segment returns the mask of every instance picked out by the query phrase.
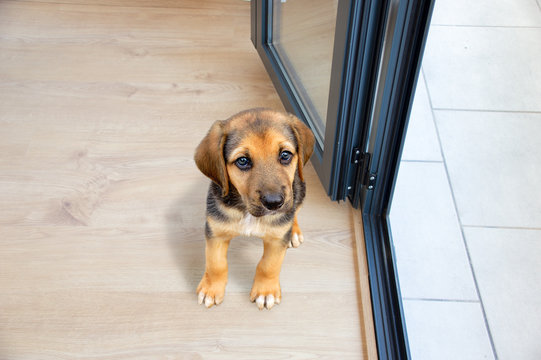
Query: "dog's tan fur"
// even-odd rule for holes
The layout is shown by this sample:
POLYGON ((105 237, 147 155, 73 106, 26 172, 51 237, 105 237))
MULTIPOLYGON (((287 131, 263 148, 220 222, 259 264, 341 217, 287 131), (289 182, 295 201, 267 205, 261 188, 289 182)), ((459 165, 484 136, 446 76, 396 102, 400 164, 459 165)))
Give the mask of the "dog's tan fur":
POLYGON ((257 267, 250 298, 261 310, 264 306, 269 309, 281 300, 279 277, 281 267, 287 248, 299 246, 303 238, 296 219, 296 214, 304 198, 305 190, 303 167, 313 153, 314 137, 309 128, 293 115, 265 109, 253 109, 239 113, 224 121, 215 122, 196 150, 195 159, 198 168, 212 180, 207 198, 206 239, 206 264, 205 273, 197 289, 199 301, 210 307, 223 301, 227 279, 227 251, 231 238, 240 235, 253 235, 263 238, 264 254, 257 267))

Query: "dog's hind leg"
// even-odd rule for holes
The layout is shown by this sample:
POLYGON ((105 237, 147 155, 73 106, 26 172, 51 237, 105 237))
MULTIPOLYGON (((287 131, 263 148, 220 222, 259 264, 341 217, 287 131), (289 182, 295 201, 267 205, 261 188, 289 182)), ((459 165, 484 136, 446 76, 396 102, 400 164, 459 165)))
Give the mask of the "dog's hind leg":
POLYGON ((288 244, 288 247, 292 247, 296 248, 300 246, 304 241, 304 238, 297 221, 297 216, 295 215, 291 231, 291 235, 290 240, 288 244))

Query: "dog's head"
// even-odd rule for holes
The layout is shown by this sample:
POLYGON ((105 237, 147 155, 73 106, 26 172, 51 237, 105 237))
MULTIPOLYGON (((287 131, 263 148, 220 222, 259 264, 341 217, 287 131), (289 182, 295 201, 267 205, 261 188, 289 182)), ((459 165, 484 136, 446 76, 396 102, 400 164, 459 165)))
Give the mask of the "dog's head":
POLYGON ((230 186, 234 186, 240 195, 249 212, 254 216, 261 216, 279 211, 288 211, 293 205, 293 185, 296 175, 303 181, 303 167, 313 153, 314 137, 310 129, 295 116, 265 109, 246 110, 226 120, 215 122, 196 150, 195 161, 200 170, 222 188, 222 192, 225 197, 230 191, 230 186))

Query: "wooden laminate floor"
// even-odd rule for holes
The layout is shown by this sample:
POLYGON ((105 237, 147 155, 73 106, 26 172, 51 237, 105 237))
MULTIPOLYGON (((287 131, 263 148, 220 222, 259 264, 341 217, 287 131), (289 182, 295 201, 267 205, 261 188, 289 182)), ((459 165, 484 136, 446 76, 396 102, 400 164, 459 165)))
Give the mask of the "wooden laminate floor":
POLYGON ((225 303, 209 310, 197 304, 195 288, 204 270, 204 204, 208 182, 193 164, 193 150, 212 122, 249 107, 262 106, 282 109, 281 103, 249 39, 249 3, 244 1, 46 0, 41 1, 0 1, 0 359, 312 359, 360 359, 367 353, 351 216, 347 205, 329 202, 311 165, 307 169, 308 195, 299 220, 307 241, 300 248, 288 250, 282 272, 283 303, 270 311, 259 311, 248 297, 255 268, 262 251, 260 239, 236 238, 229 252, 230 274, 225 303))

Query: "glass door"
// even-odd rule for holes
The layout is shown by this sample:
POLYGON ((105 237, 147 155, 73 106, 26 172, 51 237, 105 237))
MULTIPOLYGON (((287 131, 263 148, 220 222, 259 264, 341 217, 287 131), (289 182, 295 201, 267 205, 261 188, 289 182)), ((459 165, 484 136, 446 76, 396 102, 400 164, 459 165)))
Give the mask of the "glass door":
POLYGON ((323 149, 328 106, 335 32, 338 4, 338 0, 298 0, 296 1, 277 1, 273 2, 272 42, 279 58, 293 86, 297 91, 299 99, 312 123, 319 146, 323 149))
POLYGON ((406 359, 410 357, 388 217, 406 127, 434 0, 386 0, 362 1, 340 0, 333 1, 315 0, 252 0, 252 40, 287 110, 295 114, 309 125, 316 135, 317 144, 311 161, 332 200, 349 200, 353 206, 362 210, 374 324, 379 359, 406 359))

